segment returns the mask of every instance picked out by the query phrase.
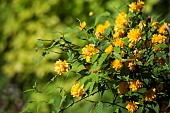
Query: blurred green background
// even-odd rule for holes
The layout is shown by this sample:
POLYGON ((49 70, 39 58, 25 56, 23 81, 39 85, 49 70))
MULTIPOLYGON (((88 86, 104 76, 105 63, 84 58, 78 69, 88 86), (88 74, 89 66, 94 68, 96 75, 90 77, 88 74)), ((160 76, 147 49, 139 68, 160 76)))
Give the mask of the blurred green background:
MULTIPOLYGON (((65 0, 0 0, 0 113, 17 113, 21 111, 27 111, 41 113, 49 113, 55 110, 61 98, 58 94, 57 86, 63 86, 68 93, 75 80, 75 76, 68 77, 64 76, 59 78, 54 82, 50 84, 46 91, 43 93, 38 93, 30 92, 24 93, 25 90, 31 89, 35 82, 37 83, 37 87, 41 90, 50 79, 56 74, 54 71, 54 62, 62 57, 58 54, 51 53, 51 54, 46 56, 41 62, 37 64, 37 62, 42 52, 37 52, 35 51, 37 39, 46 39, 50 40, 61 36, 55 32, 63 32, 66 27, 74 28, 79 26, 78 18, 82 21, 86 21, 89 28, 93 23, 96 16, 106 11, 110 12, 114 18, 118 13, 117 9, 122 10, 128 10, 127 3, 135 0, 131 0, 65 0), (95 14, 91 17, 88 15, 91 10, 95 14), (33 100, 36 101, 31 104, 27 103, 33 100), (51 101, 48 103, 42 102, 42 101, 51 101)), ((161 14, 160 19, 166 18, 167 21, 170 21, 170 0, 146 0, 145 5, 144 13, 151 16, 156 17, 161 14)), ((76 113, 86 113, 93 108, 91 104, 87 102, 82 102, 65 111, 65 113, 72 113, 73 110, 76 113)), ((105 108, 108 113, 112 111, 112 109, 109 109, 105 108)), ((104 98, 109 99, 107 96, 104 98)), ((92 98, 95 99, 96 97, 92 98)))

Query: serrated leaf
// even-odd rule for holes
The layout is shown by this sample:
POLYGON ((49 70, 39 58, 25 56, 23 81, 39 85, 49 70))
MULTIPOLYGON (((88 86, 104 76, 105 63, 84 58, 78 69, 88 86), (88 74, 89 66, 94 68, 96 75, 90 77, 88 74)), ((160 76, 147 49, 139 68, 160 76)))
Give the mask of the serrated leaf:
POLYGON ((104 103, 100 102, 96 105, 96 113, 103 113, 103 104, 104 103))
POLYGON ((109 12, 105 12, 101 14, 96 17, 95 22, 95 27, 97 25, 101 18, 102 17, 110 16, 110 13, 109 12))
POLYGON ((108 55, 107 53, 103 53, 99 59, 99 61, 98 65, 101 66, 102 64, 106 59, 108 55))

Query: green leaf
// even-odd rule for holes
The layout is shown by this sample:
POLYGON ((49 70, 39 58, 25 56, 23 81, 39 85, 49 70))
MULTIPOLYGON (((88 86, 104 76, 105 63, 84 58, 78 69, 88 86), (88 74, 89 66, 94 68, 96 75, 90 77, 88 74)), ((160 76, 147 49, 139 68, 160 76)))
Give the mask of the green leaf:
POLYGON ((90 87, 92 83, 93 82, 88 82, 86 86, 85 87, 84 92, 86 92, 90 87))
POLYGON ((110 16, 110 13, 109 12, 105 12, 97 16, 95 22, 95 27, 97 25, 101 18, 101 17, 105 17, 110 16))
POLYGON ((40 106, 42 102, 38 102, 36 112, 38 113, 40 106))
POLYGON ((128 37, 124 37, 123 40, 125 43, 125 45, 128 45, 129 42, 128 37))
POLYGON ((97 59, 99 55, 100 54, 94 54, 94 55, 91 60, 92 63, 94 63, 97 59))
POLYGON ((168 47, 168 45, 164 43, 160 44, 159 45, 158 43, 157 48, 161 48, 164 49, 168 47))
POLYGON ((103 104, 104 103, 100 102, 96 105, 96 113, 103 113, 103 104))
POLYGON ((112 29, 110 26, 104 31, 104 36, 108 36, 110 33, 112 29))
POLYGON ((64 30, 64 34, 68 34, 72 32, 73 30, 69 27, 68 27, 64 30))
POLYGON ((138 65, 143 65, 141 61, 139 61, 135 63, 138 65))
POLYGON ((97 70, 101 69, 100 68, 100 64, 99 66, 97 63, 96 61, 92 66, 90 70, 90 72, 97 70))
POLYGON ((115 54, 116 53, 120 53, 120 47, 115 46, 114 49, 115 54))
POLYGON ((107 53, 103 53, 99 59, 99 64, 97 65, 101 66, 102 64, 106 59, 108 55, 107 53))
POLYGON ((49 104, 54 104, 54 99, 50 99, 48 103, 49 104))
POLYGON ((92 81, 98 83, 98 73, 93 73, 89 76, 92 78, 92 81))
POLYGON ((89 89, 90 93, 91 94, 94 88, 95 82, 91 82, 93 83, 90 85, 90 91, 89 89))
POLYGON ((113 52, 115 58, 119 60, 123 60, 122 59, 121 55, 115 52, 113 52))

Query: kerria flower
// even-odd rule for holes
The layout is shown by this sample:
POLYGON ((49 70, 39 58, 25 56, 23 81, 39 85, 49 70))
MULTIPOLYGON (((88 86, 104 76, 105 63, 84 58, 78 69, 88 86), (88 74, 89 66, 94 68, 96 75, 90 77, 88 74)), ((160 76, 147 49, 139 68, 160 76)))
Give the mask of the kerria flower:
POLYGON ((129 88, 133 90, 131 91, 134 92, 138 90, 143 87, 142 81, 141 83, 139 80, 131 80, 130 83, 129 88))
POLYGON ((86 26, 86 22, 84 20, 80 25, 80 30, 83 30, 86 26))
POLYGON ((124 94, 128 92, 128 83, 126 82, 120 82, 118 87, 117 90, 119 94, 124 94))
POLYGON ((128 104, 126 106, 126 108, 129 112, 134 113, 136 110, 137 112, 138 106, 137 104, 140 104, 137 102, 132 101, 128 102, 128 104))
POLYGON ((129 6, 129 11, 134 12, 141 12, 144 7, 144 2, 142 1, 138 1, 140 2, 132 2, 129 6))
POLYGON ((131 45, 132 43, 132 46, 138 42, 141 38, 142 33, 140 29, 131 29, 128 33, 128 35, 127 35, 129 39, 130 43, 131 45))
POLYGON ((134 71, 135 69, 135 67, 136 65, 134 61, 130 61, 132 62, 129 62, 128 66, 130 71, 134 71))
POLYGON ((143 22, 141 20, 138 26, 140 30, 141 28, 141 30, 147 25, 143 22))
POLYGON ((123 48, 124 44, 124 42, 122 38, 116 38, 114 43, 113 41, 112 44, 118 47, 123 48))
POLYGON ((99 51, 97 48, 96 49, 94 44, 88 44, 90 45, 86 45, 82 50, 83 57, 85 58, 87 62, 89 62, 91 58, 92 58, 94 54, 98 53, 99 51))
POLYGON ((127 18, 127 14, 124 12, 122 12, 116 17, 115 22, 118 26, 119 24, 119 28, 123 28, 122 27, 127 25, 128 23, 126 22, 130 19, 127 18))
POLYGON ((158 34, 154 34, 152 37, 152 43, 154 44, 158 44, 165 43, 165 39, 168 38, 166 36, 158 34))
POLYGON ((104 35, 105 30, 109 27, 110 23, 109 21, 106 21, 104 25, 101 24, 97 26, 95 35, 96 35, 97 38, 102 38, 104 35))
POLYGON ((152 26, 151 24, 152 28, 157 28, 157 27, 159 23, 155 20, 152 24, 152 26))
POLYGON ((72 86, 71 91, 71 95, 73 95, 73 97, 78 97, 82 96, 82 95, 84 91, 84 84, 80 87, 79 88, 80 82, 77 82, 72 86))
POLYGON ((158 28, 157 32, 158 30, 158 33, 165 35, 168 34, 166 27, 166 24, 168 23, 164 23, 158 28))
POLYGON ((145 91, 143 99, 141 99, 149 102, 156 98, 156 88, 150 88, 152 89, 148 89, 150 90, 146 92, 145 91))
POLYGON ((122 61, 117 59, 115 59, 112 63, 111 65, 113 69, 114 67, 115 71, 121 70, 119 69, 123 67, 122 61))
POLYGON ((60 75, 65 72, 68 72, 69 66, 66 60, 63 61, 59 60, 60 61, 56 61, 55 66, 55 71, 60 75))
POLYGON ((113 46, 111 45, 109 46, 105 49, 106 54, 107 53, 108 54, 112 53, 113 49, 113 46))

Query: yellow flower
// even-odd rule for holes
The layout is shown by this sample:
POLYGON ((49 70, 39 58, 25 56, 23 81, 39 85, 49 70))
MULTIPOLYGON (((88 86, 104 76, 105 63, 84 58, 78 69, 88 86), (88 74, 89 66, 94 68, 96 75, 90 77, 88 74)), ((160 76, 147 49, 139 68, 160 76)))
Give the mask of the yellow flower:
POLYGON ((113 46, 111 45, 109 46, 105 49, 105 51, 108 55, 109 54, 113 51, 113 46))
POLYGON ((97 38, 102 38, 104 35, 105 30, 109 27, 110 23, 109 21, 106 21, 104 25, 101 24, 97 26, 95 35, 96 35, 97 38))
POLYGON ((73 97, 78 97, 82 96, 82 95, 84 91, 84 84, 80 87, 79 88, 80 82, 76 82, 72 87, 71 91, 71 95, 73 95, 73 97))
POLYGON ((86 22, 84 20, 80 25, 80 30, 83 30, 86 26, 86 22))
POLYGON ((157 28, 157 27, 159 23, 155 20, 152 24, 152 26, 151 24, 152 28, 157 28))
POLYGON ((121 12, 116 18, 115 22, 118 26, 119 24, 119 28, 123 28, 122 27, 127 25, 127 21, 130 19, 127 18, 127 14, 125 12, 121 12))
POLYGON ((143 87, 142 82, 141 82, 138 80, 131 80, 130 83, 129 89, 130 87, 132 90, 132 92, 134 92, 138 90, 143 87))
POLYGON ((126 109, 128 109, 129 112, 134 113, 136 110, 137 112, 138 106, 136 105, 140 103, 137 102, 131 101, 127 104, 126 109))
MULTIPOLYGON (((116 31, 115 29, 115 33, 113 35, 114 38, 121 38, 124 37, 125 32, 124 29, 120 29, 116 31)), ((116 28, 115 28, 116 29, 116 28)))
POLYGON ((119 47, 123 48, 124 44, 124 42, 121 38, 117 38, 116 37, 115 42, 113 42, 114 45, 119 47))
POLYGON ((89 16, 93 16, 94 13, 91 11, 90 13, 89 11, 89 16))
POLYGON ((166 27, 166 24, 168 23, 163 23, 158 30, 158 33, 165 35, 168 34, 166 27))
POLYGON ((134 71, 135 69, 136 63, 135 65, 134 61, 130 61, 132 62, 129 62, 128 66, 130 71, 134 71))
POLYGON ((140 29, 132 29, 128 32, 128 36, 130 43, 135 44, 141 39, 141 37, 142 33, 140 29))
POLYGON ((134 12, 141 12, 141 11, 144 7, 144 2, 142 1, 138 1, 140 2, 135 3, 137 2, 132 2, 129 6, 129 8, 130 6, 129 11, 134 12))
POLYGON ((92 58, 94 54, 98 53, 100 51, 96 48, 95 48, 94 44, 88 44, 90 45, 86 45, 82 50, 83 57, 85 58, 87 62, 89 62, 91 58, 92 58))
POLYGON ((156 88, 150 88, 152 89, 148 89, 150 90, 144 93, 144 98, 142 99, 149 102, 156 98, 156 88))
POLYGON ((64 59, 63 63, 60 59, 59 61, 56 61, 55 66, 55 71, 60 75, 65 72, 68 72, 69 66, 68 64, 64 59))
POLYGON ((114 68, 117 72, 120 68, 122 68, 123 65, 121 60, 115 59, 112 63, 111 65, 113 69, 114 68))
POLYGON ((138 26, 141 30, 147 25, 143 22, 141 20, 138 26))
POLYGON ((154 34, 152 37, 152 43, 156 44, 157 43, 162 44, 160 43, 165 43, 165 40, 167 37, 163 35, 158 34, 160 35, 154 34))
POLYGON ((126 82, 120 82, 117 90, 119 94, 124 94, 128 92, 128 83, 126 82))

